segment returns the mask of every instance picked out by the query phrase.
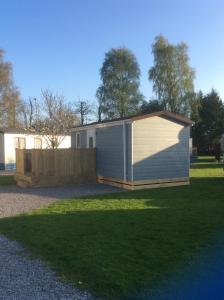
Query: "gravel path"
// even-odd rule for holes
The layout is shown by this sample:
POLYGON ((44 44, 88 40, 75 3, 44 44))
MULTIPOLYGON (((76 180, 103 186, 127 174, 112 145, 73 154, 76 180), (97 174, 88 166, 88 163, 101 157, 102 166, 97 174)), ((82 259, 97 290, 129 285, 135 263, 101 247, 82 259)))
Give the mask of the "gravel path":
POLYGON ((56 201, 61 200, 67 198, 76 198, 81 196, 85 196, 97 194, 116 192, 121 191, 120 189, 100 184, 93 184, 91 185, 82 185, 62 187, 40 188, 20 188, 16 186, 0 187, 0 218, 12 216, 38 208, 56 201))
POLYGON ((54 273, 40 261, 35 259, 31 259, 23 248, 18 243, 11 241, 0 235, 0 299, 8 300, 33 299, 37 300, 60 299, 90 300, 94 299, 88 293, 79 291, 71 286, 71 285, 60 282, 54 273))
MULTIPOLYGON (((17 300, 35 299, 39 300, 52 299, 64 299, 87 300, 94 299, 87 293, 81 292, 70 285, 63 283, 56 277, 55 273, 38 260, 31 259, 26 251, 16 242, 8 240, 5 236, 0 235, 0 300, 6 300, 10 299, 17 300)), ((49 188, 31 188, 23 189, 16 186, 0 187, 0 218, 16 215, 48 204, 60 200, 67 198, 106 193, 117 192, 122 190, 113 187, 95 184, 96 185, 85 185, 49 188)))

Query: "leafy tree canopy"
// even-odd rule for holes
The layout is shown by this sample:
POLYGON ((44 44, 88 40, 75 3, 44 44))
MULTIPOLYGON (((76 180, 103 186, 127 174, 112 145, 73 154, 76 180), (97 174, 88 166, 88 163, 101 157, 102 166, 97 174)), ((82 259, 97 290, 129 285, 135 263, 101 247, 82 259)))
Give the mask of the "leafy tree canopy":
POLYGON ((145 101, 144 100, 141 106, 141 111, 144 113, 151 113, 163 110, 163 107, 161 103, 157 100, 150 100, 149 102, 145 101))
POLYGON ((199 112, 198 116, 196 120, 195 124, 192 129, 192 134, 194 145, 198 147, 199 154, 211 154, 213 150, 215 144, 219 141, 221 137, 224 132, 224 105, 220 97, 216 91, 213 88, 210 93, 204 96, 201 92, 198 96, 198 101, 200 101, 199 112))
POLYGON ((12 66, 11 63, 4 60, 4 52, 1 48, 0 51, 0 120, 1 126, 14 127, 18 126, 19 125, 18 114, 20 106, 20 95, 18 90, 15 86, 13 80, 12 66))
POLYGON ((121 117, 129 115, 134 113, 139 110, 139 105, 143 98, 143 97, 139 90, 139 86, 140 70, 136 59, 133 53, 129 49, 125 48, 119 48, 113 49, 106 53, 105 57, 100 73, 102 82, 101 86, 97 89, 97 95, 99 102, 99 120, 102 116, 108 119, 116 117, 121 117))
POLYGON ((189 65, 189 58, 187 53, 188 47, 185 43, 182 43, 175 45, 170 44, 162 35, 155 37, 155 41, 152 47, 152 51, 154 58, 154 63, 153 67, 149 71, 149 78, 153 83, 153 89, 160 103, 165 110, 169 110, 173 112, 185 115, 189 115, 190 109, 190 100, 194 94, 194 88, 193 81, 195 76, 195 72, 189 65))

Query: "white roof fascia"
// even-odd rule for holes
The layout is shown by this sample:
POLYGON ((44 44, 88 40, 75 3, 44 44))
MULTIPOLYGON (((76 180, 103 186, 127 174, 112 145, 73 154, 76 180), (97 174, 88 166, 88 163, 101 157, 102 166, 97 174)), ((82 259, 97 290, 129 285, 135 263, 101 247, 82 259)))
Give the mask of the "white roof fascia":
POLYGON ((119 125, 123 125, 125 121, 126 125, 127 124, 134 122, 130 119, 125 119, 127 120, 110 121, 112 122, 101 123, 83 126, 77 127, 72 128, 71 131, 72 132, 83 130, 89 129, 92 128, 101 128, 115 126, 119 125))

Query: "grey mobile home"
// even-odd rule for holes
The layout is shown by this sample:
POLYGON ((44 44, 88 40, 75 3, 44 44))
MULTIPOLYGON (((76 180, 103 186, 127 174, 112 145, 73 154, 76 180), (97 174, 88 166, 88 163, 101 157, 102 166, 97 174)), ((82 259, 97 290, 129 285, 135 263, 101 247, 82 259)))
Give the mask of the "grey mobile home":
POLYGON ((97 159, 97 167, 98 181, 100 182, 131 189, 145 188, 162 186, 183 185, 189 184, 189 134, 192 121, 187 118, 165 111, 155 113, 140 115, 107 121, 76 127, 72 129, 72 147, 79 148, 87 148, 96 147, 97 159))

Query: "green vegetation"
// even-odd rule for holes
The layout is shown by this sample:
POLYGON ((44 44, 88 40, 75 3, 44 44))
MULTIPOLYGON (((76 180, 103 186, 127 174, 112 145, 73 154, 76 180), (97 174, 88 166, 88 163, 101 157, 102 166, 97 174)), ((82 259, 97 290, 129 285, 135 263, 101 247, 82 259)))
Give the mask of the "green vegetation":
POLYGON ((102 66, 100 70, 100 74, 102 83, 97 90, 96 95, 98 99, 99 103, 98 113, 99 121, 103 118, 109 119, 131 115, 138 112, 140 103, 143 99, 143 95, 139 92, 140 78, 140 71, 138 63, 136 58, 134 54, 128 49, 124 47, 119 48, 112 48, 105 54, 105 58, 102 66))
POLYGON ((199 154, 200 153, 207 155, 210 153, 214 153, 221 152, 220 147, 220 139, 224 131, 224 104, 218 93, 213 89, 208 94, 204 94, 201 92, 199 92, 196 98, 194 103, 194 107, 192 107, 191 119, 195 122, 194 126, 191 128, 192 136, 194 142, 194 146, 196 146, 199 154))
POLYGON ((15 183, 13 176, 9 175, 5 176, 0 176, 0 186, 3 186, 14 185, 15 183))
POLYGON ((0 220, 0 232, 11 238, 19 241, 39 257, 43 259, 60 274, 63 279, 71 281, 81 288, 87 289, 96 295, 106 299, 119 299, 139 291, 153 287, 166 275, 183 264, 191 261, 193 256, 204 247, 208 246, 214 234, 224 227, 224 195, 223 190, 224 178, 223 165, 217 164, 210 159, 206 159, 195 163, 191 171, 192 184, 188 186, 139 191, 97 196, 59 202, 29 214, 0 220))
MULTIPOLYGON (((164 36, 160 35, 155 37, 155 40, 152 46, 152 53, 155 61, 149 71, 149 80, 152 81, 153 86, 153 90, 157 98, 158 102, 162 107, 162 109, 168 110, 172 112, 182 114, 187 116, 191 108, 190 102, 194 97, 194 83, 195 73, 194 69, 190 67, 189 63, 188 48, 187 44, 182 42, 176 45, 171 44, 164 36)), ((149 108, 151 106, 149 101, 149 108)))
MULTIPOLYGON (((210 180, 212 176, 214 178, 219 177, 223 177, 224 175, 224 165, 217 162, 215 162, 215 159, 210 157, 203 157, 203 159, 199 159, 197 163, 192 164, 190 174, 191 178, 210 178, 210 180)), ((194 179, 192 182, 194 183, 194 179)), ((211 183, 212 185, 212 180, 211 183)))

